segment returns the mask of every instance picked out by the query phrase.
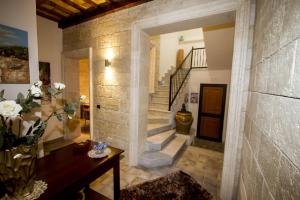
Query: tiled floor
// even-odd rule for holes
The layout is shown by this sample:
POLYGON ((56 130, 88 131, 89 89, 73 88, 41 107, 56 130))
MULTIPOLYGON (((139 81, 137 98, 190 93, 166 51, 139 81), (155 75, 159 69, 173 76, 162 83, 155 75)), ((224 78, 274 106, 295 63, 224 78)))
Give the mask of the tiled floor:
POLYGON ((195 138, 192 144, 192 146, 196 146, 198 147, 207 149, 220 152, 223 153, 224 153, 224 143, 211 141, 197 138, 195 138))
MULTIPOLYGON (((124 187, 130 186, 160 177, 177 170, 181 170, 189 174, 193 177, 205 188, 214 196, 214 199, 218 199, 222 169, 223 161, 223 153, 218 152, 192 146, 188 146, 180 157, 172 166, 153 169, 145 169, 138 167, 130 167, 126 165, 124 159, 121 162, 120 171, 121 169, 121 188, 126 188, 124 187)), ((111 170, 91 184, 91 188, 96 191, 112 199, 113 197, 113 191, 112 170, 111 170)))

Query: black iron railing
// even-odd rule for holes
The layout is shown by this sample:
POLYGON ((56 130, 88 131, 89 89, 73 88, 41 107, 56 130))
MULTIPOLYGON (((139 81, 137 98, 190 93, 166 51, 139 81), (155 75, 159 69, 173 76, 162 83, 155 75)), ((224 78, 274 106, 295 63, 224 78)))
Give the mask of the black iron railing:
POLYGON ((170 77, 169 94, 169 110, 170 110, 180 91, 192 68, 207 68, 206 55, 206 53, 205 48, 192 48, 191 50, 180 65, 176 70, 170 77))

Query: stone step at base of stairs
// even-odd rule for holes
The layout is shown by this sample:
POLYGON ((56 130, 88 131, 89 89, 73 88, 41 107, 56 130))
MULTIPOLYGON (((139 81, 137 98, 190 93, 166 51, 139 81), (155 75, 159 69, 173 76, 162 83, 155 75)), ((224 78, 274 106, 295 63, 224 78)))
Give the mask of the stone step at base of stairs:
POLYGON ((176 131, 174 130, 176 129, 172 129, 172 130, 165 131, 155 135, 147 137, 145 147, 145 151, 157 151, 162 150, 164 146, 168 144, 175 136, 176 131))
POLYGON ((151 136, 157 134, 171 129, 172 128, 172 124, 171 123, 168 123, 164 124, 148 124, 147 129, 147 136, 151 136))
POLYGON ((147 168, 152 168, 170 165, 173 163, 177 156, 184 147, 186 142, 184 138, 176 136, 175 137, 175 138, 170 141, 161 151, 149 152, 144 152, 141 156, 139 160, 139 164, 147 168))

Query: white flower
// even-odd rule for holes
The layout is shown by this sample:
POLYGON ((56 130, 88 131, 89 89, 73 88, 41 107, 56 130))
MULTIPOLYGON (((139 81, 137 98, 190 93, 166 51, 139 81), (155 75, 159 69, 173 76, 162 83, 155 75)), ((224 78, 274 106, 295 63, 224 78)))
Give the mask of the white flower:
POLYGON ((54 85, 55 89, 59 90, 63 90, 65 88, 65 84, 57 82, 55 82, 54 85))
POLYGON ((42 81, 38 80, 40 81, 35 82, 33 85, 40 88, 42 85, 42 81))
POLYGON ((8 100, 4 101, 1 101, 0 104, 0 115, 4 117, 8 117, 9 118, 14 119, 18 116, 20 111, 22 111, 22 107, 14 101, 12 100, 8 100))
POLYGON ((34 85, 32 85, 30 91, 31 94, 35 97, 41 97, 42 96, 42 92, 40 88, 34 85))
POLYGON ((80 101, 84 101, 86 98, 86 96, 85 95, 81 95, 80 97, 80 101))

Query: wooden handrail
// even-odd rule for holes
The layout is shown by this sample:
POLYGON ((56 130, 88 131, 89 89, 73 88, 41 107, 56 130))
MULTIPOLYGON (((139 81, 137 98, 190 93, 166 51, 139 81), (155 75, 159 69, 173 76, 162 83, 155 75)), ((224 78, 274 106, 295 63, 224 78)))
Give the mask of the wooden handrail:
POLYGON ((206 57, 205 48, 192 48, 190 51, 179 66, 175 71, 170 77, 169 94, 169 110, 171 110, 171 108, 182 87, 190 72, 193 68, 207 68, 206 57), (186 73, 182 79, 180 72, 184 73, 184 66, 189 63, 187 63, 190 56, 190 65, 185 69, 187 69, 186 73), (193 66, 194 62, 194 58, 196 58, 197 63, 197 65, 199 61, 201 66, 193 66), (194 51, 196 52, 195 56, 199 56, 198 57, 194 57, 194 51))

